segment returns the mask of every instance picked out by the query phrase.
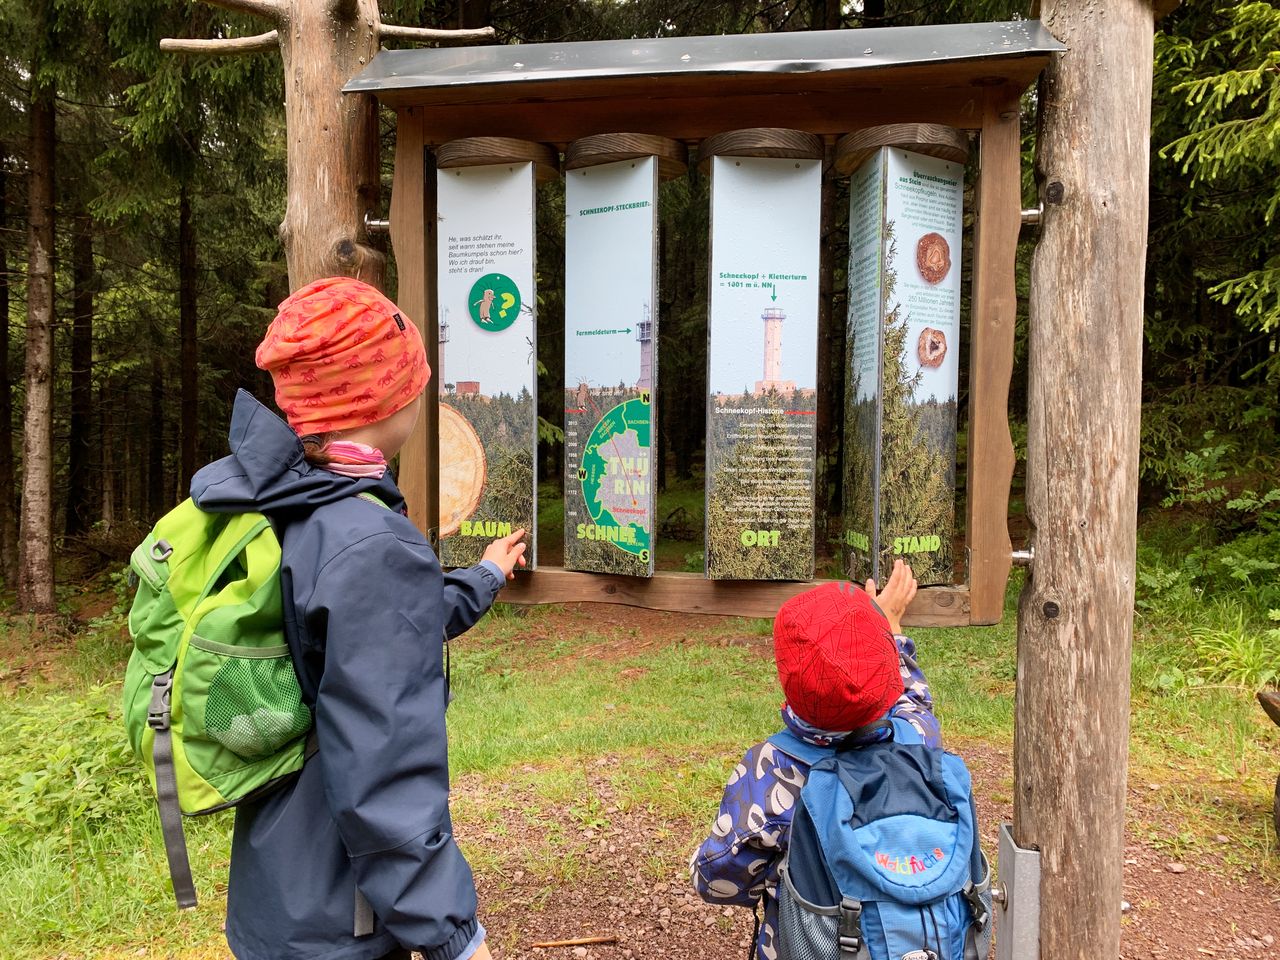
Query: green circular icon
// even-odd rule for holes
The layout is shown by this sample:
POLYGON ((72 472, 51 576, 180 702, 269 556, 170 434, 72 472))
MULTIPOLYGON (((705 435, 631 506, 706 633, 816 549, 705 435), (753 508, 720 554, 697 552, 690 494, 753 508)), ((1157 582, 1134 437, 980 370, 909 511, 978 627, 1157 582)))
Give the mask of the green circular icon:
POLYGON ((522 303, 520 293, 514 281, 504 274, 492 273, 480 277, 472 286, 468 299, 470 316, 477 326, 486 331, 501 331, 512 325, 520 310, 522 303))

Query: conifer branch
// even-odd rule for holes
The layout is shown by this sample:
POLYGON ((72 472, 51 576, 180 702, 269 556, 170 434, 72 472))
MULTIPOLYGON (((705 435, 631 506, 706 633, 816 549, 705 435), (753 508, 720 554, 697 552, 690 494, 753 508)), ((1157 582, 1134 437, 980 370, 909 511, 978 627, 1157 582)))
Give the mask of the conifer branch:
POLYGON ((396 39, 420 42, 433 42, 462 44, 495 40, 496 34, 493 27, 486 27, 470 29, 440 29, 393 25, 384 22, 380 28, 380 38, 385 39, 396 39))
POLYGON ((238 13, 252 15, 270 20, 274 23, 279 21, 283 13, 279 0, 205 0, 211 4, 238 13))
POLYGON ((196 55, 241 55, 278 49, 278 32, 273 30, 266 33, 247 37, 236 38, 192 39, 164 38, 160 42, 160 51, 196 55))

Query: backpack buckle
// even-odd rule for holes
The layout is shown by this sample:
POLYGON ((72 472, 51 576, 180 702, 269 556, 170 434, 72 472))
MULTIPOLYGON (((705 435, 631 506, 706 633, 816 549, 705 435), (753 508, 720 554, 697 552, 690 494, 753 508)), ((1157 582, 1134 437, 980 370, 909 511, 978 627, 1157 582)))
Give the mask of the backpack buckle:
POLYGON ((860 919, 862 911, 862 904, 858 901, 844 897, 838 909, 838 942, 841 953, 857 954, 862 950, 864 942, 860 919))
POLYGON ((171 556, 174 551, 173 547, 166 539, 159 539, 152 547, 150 551, 150 555, 152 559, 158 562, 165 562, 171 556))
POLYGON ((157 731, 169 729, 171 713, 170 706, 170 700, 173 681, 173 672, 171 670, 154 677, 151 692, 151 698, 148 710, 147 719, 148 726, 152 729, 157 731))
POLYGON ((973 918, 973 923, 979 926, 984 926, 989 918, 989 912, 982 900, 978 889, 970 879, 965 884, 961 891, 962 895, 970 907, 973 918))

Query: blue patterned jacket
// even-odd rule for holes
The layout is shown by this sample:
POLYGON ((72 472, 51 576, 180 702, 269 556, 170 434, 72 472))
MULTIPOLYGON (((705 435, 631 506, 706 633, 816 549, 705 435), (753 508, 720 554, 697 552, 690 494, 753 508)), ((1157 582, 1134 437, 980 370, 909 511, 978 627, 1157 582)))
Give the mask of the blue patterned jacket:
MULTIPOLYGON (((752 746, 730 776, 711 834, 694 853, 690 866, 692 883, 701 897, 711 903, 754 906, 763 898, 764 916, 756 940, 757 956, 766 960, 777 960, 775 941, 779 868, 788 846, 793 809, 808 775, 808 764, 787 755, 767 741, 752 746)), ((904 692, 888 715, 906 720, 921 733, 927 746, 940 746, 940 731, 926 679, 915 661, 915 645, 906 635, 894 636, 899 649, 904 692)), ((805 741, 826 746, 843 734, 814 729, 785 707, 781 715, 786 728, 805 741)))

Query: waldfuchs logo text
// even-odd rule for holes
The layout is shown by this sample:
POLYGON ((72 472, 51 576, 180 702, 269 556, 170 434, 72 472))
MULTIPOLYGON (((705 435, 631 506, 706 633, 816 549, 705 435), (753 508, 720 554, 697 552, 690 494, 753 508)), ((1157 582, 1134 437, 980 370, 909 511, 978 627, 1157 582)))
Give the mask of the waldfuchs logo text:
POLYGON ((946 855, 939 847, 920 855, 900 856, 894 856, 881 852, 875 852, 875 861, 882 870, 891 873, 910 875, 926 872, 944 860, 946 855))

